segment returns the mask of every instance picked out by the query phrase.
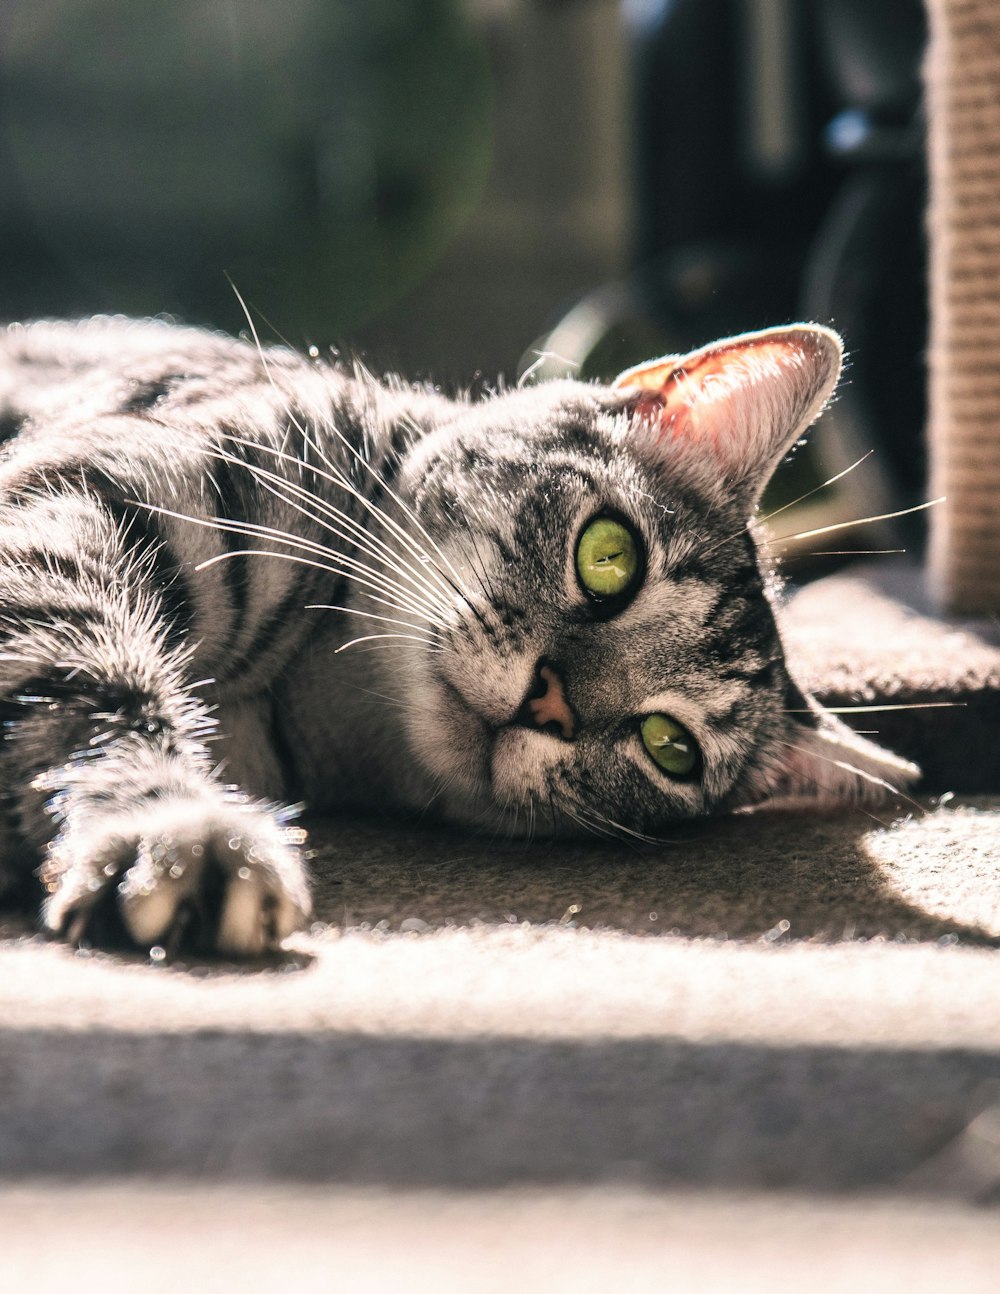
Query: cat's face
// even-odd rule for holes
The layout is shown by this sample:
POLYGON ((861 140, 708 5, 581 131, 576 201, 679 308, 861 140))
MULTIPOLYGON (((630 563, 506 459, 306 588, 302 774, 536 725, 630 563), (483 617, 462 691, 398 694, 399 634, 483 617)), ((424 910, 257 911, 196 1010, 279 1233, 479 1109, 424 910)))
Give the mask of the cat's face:
POLYGON ((823 406, 839 374, 840 342, 826 330, 801 328, 754 335, 628 372, 611 388, 564 382, 514 392, 465 409, 411 452, 400 476, 400 520, 434 559, 424 566, 436 590, 432 647, 393 651, 392 674, 404 708, 407 741, 447 817, 480 825, 543 831, 574 829, 655 836, 671 820, 787 794, 854 795, 871 786, 870 777, 904 779, 909 769, 811 708, 789 677, 749 517, 777 461, 823 406))

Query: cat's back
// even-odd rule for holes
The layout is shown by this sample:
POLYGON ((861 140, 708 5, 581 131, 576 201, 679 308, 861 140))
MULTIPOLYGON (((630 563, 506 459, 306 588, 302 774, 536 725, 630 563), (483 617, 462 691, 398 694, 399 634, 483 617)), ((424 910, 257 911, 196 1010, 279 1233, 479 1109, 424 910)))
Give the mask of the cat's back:
POLYGON ((269 385, 289 368, 305 368, 304 361, 289 351, 271 351, 265 363, 255 346, 216 333, 159 320, 132 321, 121 317, 100 316, 76 322, 48 321, 10 325, 0 332, 0 411, 6 440, 30 423, 41 424, 64 419, 74 421, 195 406, 269 385))

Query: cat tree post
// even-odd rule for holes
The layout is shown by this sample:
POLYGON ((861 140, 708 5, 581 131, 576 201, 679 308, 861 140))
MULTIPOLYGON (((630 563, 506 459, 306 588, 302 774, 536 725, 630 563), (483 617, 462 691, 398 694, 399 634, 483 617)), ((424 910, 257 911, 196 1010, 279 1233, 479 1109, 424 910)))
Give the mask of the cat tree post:
POLYGON ((931 496, 946 495, 948 500, 932 511, 928 572, 932 591, 945 612, 1000 613, 1000 3, 996 0, 926 0, 931 27, 926 72, 929 142, 930 205, 929 214, 931 323, 929 351, 929 447, 931 496))

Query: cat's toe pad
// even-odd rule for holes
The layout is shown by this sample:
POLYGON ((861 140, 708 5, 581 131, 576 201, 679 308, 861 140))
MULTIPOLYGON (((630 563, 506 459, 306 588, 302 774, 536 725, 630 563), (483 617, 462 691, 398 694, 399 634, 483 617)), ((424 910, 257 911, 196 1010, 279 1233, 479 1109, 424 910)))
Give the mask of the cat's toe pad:
POLYGON ((227 955, 251 956, 271 950, 302 925, 311 910, 303 866, 293 833, 265 811, 248 806, 211 806, 172 803, 59 839, 42 874, 51 892, 45 908, 45 925, 74 942, 115 943, 112 925, 127 941, 144 948, 194 948, 227 955))

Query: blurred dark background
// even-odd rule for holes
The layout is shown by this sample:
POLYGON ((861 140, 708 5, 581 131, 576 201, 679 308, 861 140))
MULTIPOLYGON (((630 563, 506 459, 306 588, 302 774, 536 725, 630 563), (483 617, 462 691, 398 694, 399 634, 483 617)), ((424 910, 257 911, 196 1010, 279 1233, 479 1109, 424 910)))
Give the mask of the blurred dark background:
POLYGON ((920 0, 280 0, 0 0, 0 317, 160 312, 237 332, 246 325, 233 283, 258 315, 262 334, 359 351, 373 364, 455 384, 566 371, 605 377, 644 357, 694 347, 714 337, 808 316, 840 328, 853 355, 849 381, 812 454, 789 479, 797 491, 876 448, 852 486, 851 505, 876 510, 913 503, 923 490, 924 178, 919 65, 926 33, 920 0))

